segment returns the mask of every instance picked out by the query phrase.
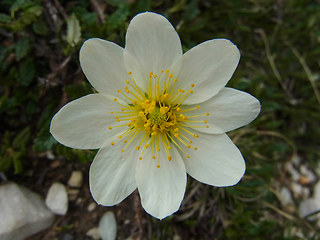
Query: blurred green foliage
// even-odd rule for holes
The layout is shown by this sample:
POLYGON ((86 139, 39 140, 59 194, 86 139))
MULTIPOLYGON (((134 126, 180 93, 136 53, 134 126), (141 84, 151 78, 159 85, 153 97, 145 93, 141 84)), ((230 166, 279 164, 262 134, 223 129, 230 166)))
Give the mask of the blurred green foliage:
MULTIPOLYGON (((174 0, 142 1, 112 0, 97 1, 105 8, 102 14, 97 11, 90 1, 81 0, 65 1, 17 0, 1 0, 0 5, 0 119, 1 123, 0 142, 0 172, 13 172, 20 175, 28 165, 28 159, 36 154, 51 151, 70 160, 91 161, 95 152, 70 149, 58 144, 49 133, 50 120, 58 109, 67 102, 93 91, 81 72, 78 59, 78 53, 83 41, 91 37, 100 37, 124 46, 125 32, 131 18, 139 12, 154 11, 164 15, 172 22, 180 35, 184 51, 204 41, 215 38, 227 38, 236 44, 241 52, 241 61, 232 79, 228 85, 250 93, 261 101, 262 109, 260 116, 249 126, 229 133, 246 158, 247 170, 244 180, 235 187, 227 188, 218 197, 221 210, 229 220, 224 229, 216 238, 222 239, 300 239, 287 233, 288 228, 301 228, 307 237, 311 226, 279 215, 262 202, 270 202, 277 205, 277 200, 270 190, 272 183, 283 178, 282 165, 297 153, 312 166, 316 166, 319 157, 320 121, 319 71, 320 67, 320 5, 319 1, 303 0, 281 1, 264 0, 260 1, 250 0, 244 1, 174 0)), ((160 230, 154 233, 154 239, 168 239, 175 231, 169 219, 160 225, 160 230)), ((200 227, 196 217, 184 221, 187 227, 200 227)), ((216 199, 216 189, 210 188, 206 194, 206 199, 216 199)), ((218 223, 211 219, 206 222, 208 228, 218 223)), ((197 239, 205 239, 205 233, 197 239)))

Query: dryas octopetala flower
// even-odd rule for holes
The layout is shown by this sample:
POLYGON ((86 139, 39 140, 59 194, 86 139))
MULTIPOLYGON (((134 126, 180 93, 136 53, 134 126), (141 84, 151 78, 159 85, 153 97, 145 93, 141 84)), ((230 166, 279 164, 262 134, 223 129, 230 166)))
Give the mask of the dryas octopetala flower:
POLYGON ((217 39, 204 42, 183 54, 178 34, 166 18, 158 14, 148 12, 139 14, 130 22, 127 32, 125 49, 105 40, 94 38, 86 41, 80 51, 80 64, 87 78, 98 93, 90 94, 67 104, 53 117, 50 130, 55 139, 66 146, 81 149, 99 149, 90 169, 90 190, 96 202, 106 206, 111 206, 120 202, 138 188, 142 204, 145 210, 154 217, 161 219, 170 215, 178 210, 184 195, 186 186, 186 173, 201 182, 217 187, 234 185, 241 179, 245 171, 245 162, 240 152, 225 133, 247 124, 257 117, 260 110, 259 101, 247 93, 230 88, 225 87, 236 68, 240 57, 239 49, 227 39, 217 39))

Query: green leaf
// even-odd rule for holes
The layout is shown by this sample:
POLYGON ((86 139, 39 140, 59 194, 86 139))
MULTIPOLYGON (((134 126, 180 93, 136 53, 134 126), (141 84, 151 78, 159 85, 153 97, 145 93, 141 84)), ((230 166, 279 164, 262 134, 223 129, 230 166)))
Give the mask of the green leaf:
POLYGON ((111 30, 115 29, 124 23, 125 23, 126 20, 129 14, 129 5, 127 4, 123 4, 109 17, 108 21, 108 25, 111 30))
POLYGON ((79 21, 75 15, 73 13, 67 20, 67 34, 66 39, 69 45, 73 47, 80 41, 81 35, 81 28, 79 22, 79 21))
POLYGON ((34 78, 35 76, 35 68, 34 64, 33 59, 28 59, 27 61, 23 62, 20 68, 19 69, 19 75, 18 79, 20 82, 22 86, 28 86, 34 78))
POLYGON ((30 137, 31 133, 31 131, 30 127, 26 127, 16 136, 12 143, 12 145, 15 149, 19 149, 26 148, 26 146, 30 137))
POLYGON ((0 14, 0 23, 4 23, 7 24, 11 22, 11 17, 8 15, 1 13, 0 14))
POLYGON ((48 32, 48 28, 44 21, 42 20, 43 21, 39 20, 41 21, 37 21, 33 23, 32 28, 33 26, 33 31, 37 34, 42 35, 46 35, 48 32))
POLYGON ((23 38, 21 39, 17 42, 15 50, 16 58, 18 61, 22 59, 25 55, 26 56, 30 49, 29 40, 27 38, 23 38))

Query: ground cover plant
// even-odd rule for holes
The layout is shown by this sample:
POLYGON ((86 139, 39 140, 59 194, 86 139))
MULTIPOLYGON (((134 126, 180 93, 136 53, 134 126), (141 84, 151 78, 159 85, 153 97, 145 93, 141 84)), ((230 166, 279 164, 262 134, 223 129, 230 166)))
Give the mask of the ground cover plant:
MULTIPOLYGON (((293 179, 287 167, 288 163, 295 162, 294 167, 299 170, 302 164, 315 173, 320 157, 319 137, 320 107, 319 79, 320 55, 320 2, 296 0, 292 1, 209 1, 205 0, 149 1, 80 0, 68 1, 48 0, 42 1, 2 0, 0 4, 0 130, 0 166, 1 178, 22 184, 45 196, 47 190, 54 181, 66 183, 72 170, 81 170, 87 180, 89 166, 97 151, 89 150, 76 150, 64 147, 56 142, 49 132, 50 121, 55 113, 67 102, 93 92, 79 66, 79 49, 84 41, 92 37, 99 37, 123 46, 125 34, 129 22, 138 12, 151 11, 165 15, 175 27, 181 38, 184 52, 204 41, 216 38, 227 38, 236 44, 241 53, 240 62, 228 86, 248 92, 261 101, 261 112, 258 118, 249 125, 228 133, 242 153, 246 161, 247 169, 244 177, 238 185, 228 188, 215 188, 201 184, 188 177, 187 190, 180 210, 169 218, 159 221, 144 213, 141 207, 138 192, 134 193, 127 201, 108 209, 115 212, 118 223, 118 239, 124 239, 130 236, 134 239, 172 239, 178 236, 183 239, 319 239, 319 225, 307 217, 301 218, 298 213, 299 204, 305 196, 299 195, 292 186, 293 179), (280 200, 280 189, 285 186, 292 192, 293 204, 284 207, 280 200)), ((66 216, 57 218, 52 228, 30 239, 86 239, 85 235, 88 230, 96 225, 106 208, 100 206, 92 212, 87 212, 86 207, 92 200, 86 179, 76 200, 70 202, 70 209, 66 216)), ((306 182, 307 176, 300 174, 297 184, 309 190, 308 196, 312 196, 315 182, 306 182)))

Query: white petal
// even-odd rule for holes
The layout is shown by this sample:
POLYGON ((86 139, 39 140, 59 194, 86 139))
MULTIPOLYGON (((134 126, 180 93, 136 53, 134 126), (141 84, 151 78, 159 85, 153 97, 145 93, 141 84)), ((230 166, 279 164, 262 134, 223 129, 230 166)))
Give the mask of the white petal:
POLYGON ((186 170, 182 158, 176 149, 172 146, 171 152, 172 160, 168 161, 167 155, 162 147, 160 151, 160 168, 157 168, 157 161, 152 158, 151 150, 144 153, 142 160, 139 160, 137 164, 136 179, 140 195, 143 208, 151 215, 157 218, 162 219, 172 214, 178 210, 181 204, 185 192, 186 182, 186 170))
POLYGON ((100 149, 92 163, 90 168, 89 177, 90 190, 93 197, 97 203, 106 206, 112 206, 120 202, 129 195, 136 189, 135 170, 138 157, 138 153, 134 145, 131 144, 124 152, 120 152, 126 144, 121 141, 112 140, 116 143, 112 146, 109 140, 103 148, 100 149))
POLYGON ((118 89, 123 89, 125 85, 125 81, 130 78, 124 66, 123 48, 111 42, 96 38, 92 38, 84 42, 84 43, 80 50, 80 62, 82 69, 91 85, 99 92, 104 93, 111 95, 115 95, 118 89))
POLYGON ((195 84, 193 92, 182 104, 195 104, 207 100, 218 93, 227 83, 232 76, 238 64, 240 57, 240 53, 237 47, 231 41, 224 39, 215 39, 204 42, 196 46, 184 54, 181 59, 177 62, 173 68, 174 76, 177 77, 178 81, 176 85, 176 89, 183 89, 188 90, 191 84, 195 84), (176 66, 179 70, 175 70, 176 66))
POLYGON ((193 147, 197 147, 197 150, 191 149, 186 153, 191 157, 189 158, 184 158, 185 165, 187 170, 187 173, 198 181, 214 186, 220 187, 225 186, 229 186, 237 184, 243 176, 245 171, 245 162, 239 149, 237 148, 226 134, 219 134, 219 135, 199 133, 199 138, 193 138, 193 147))
POLYGON ((110 211, 108 211, 102 216, 99 222, 99 231, 101 235, 102 240, 115 240, 116 238, 117 229, 117 225, 114 213, 110 211))
POLYGON ((101 147, 110 136, 112 136, 118 132, 120 128, 109 130, 107 126, 112 126, 116 123, 114 118, 110 113, 110 111, 117 111, 119 108, 117 104, 100 94, 90 94, 75 100, 67 104, 56 113, 51 122, 50 131, 56 140, 62 144, 69 147, 81 149, 96 149, 101 147))
MULTIPOLYGON (((209 123, 200 125, 204 126, 208 124, 209 128, 197 128, 195 129, 202 132, 218 134, 230 131, 248 124, 255 119, 260 112, 260 102, 256 98, 249 94, 245 92, 230 88, 223 88, 219 93, 212 98, 202 103, 198 104, 201 108, 193 111, 186 112, 185 116, 199 115, 208 113, 211 115, 198 118, 196 120, 207 120, 209 123)), ((191 108, 196 106, 188 106, 185 108, 191 108)))
POLYGON ((155 13, 146 12, 139 14, 131 20, 127 31, 125 51, 124 53, 125 63, 128 71, 132 71, 135 79, 142 89, 146 90, 147 84, 149 81, 149 73, 152 72, 156 74, 159 74, 161 70, 169 69, 174 62, 182 55, 182 50, 179 36, 169 21, 164 17, 155 13))

